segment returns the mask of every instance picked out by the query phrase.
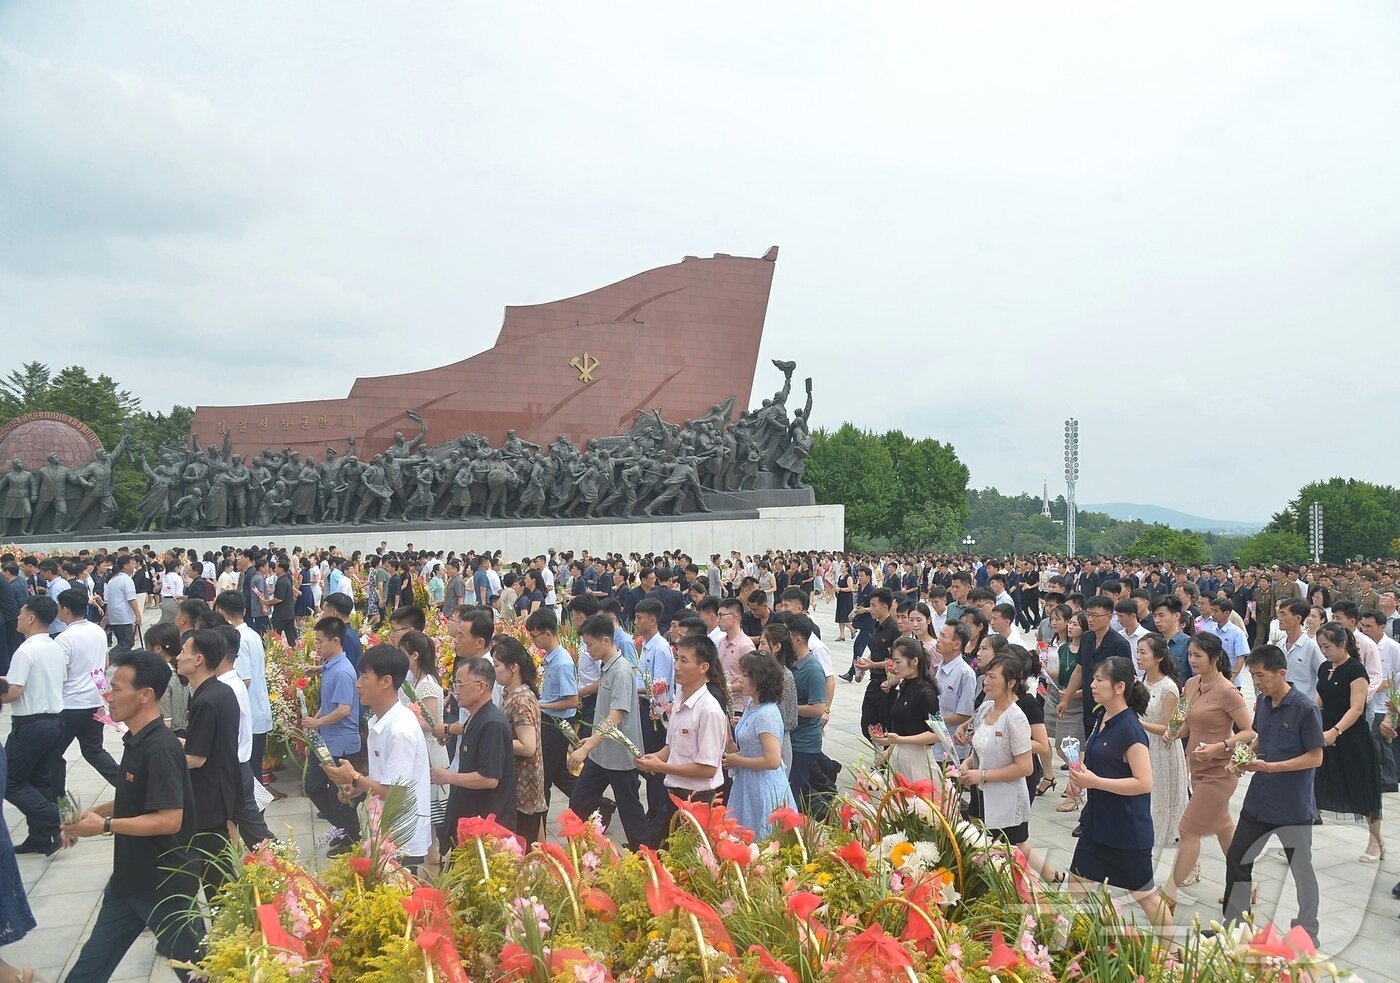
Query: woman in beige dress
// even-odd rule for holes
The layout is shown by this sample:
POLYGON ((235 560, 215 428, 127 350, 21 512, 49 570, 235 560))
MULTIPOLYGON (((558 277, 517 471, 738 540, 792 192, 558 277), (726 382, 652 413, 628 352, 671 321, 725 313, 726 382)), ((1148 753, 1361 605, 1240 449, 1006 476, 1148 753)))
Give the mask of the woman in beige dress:
POLYGON ((1183 698, 1190 704, 1179 736, 1185 740, 1193 794, 1178 826, 1179 844, 1171 880, 1162 890, 1170 909, 1175 907, 1178 888, 1196 883, 1200 875, 1199 859, 1202 837, 1214 834, 1223 854, 1227 853, 1235 830, 1228 805, 1240 778, 1226 769, 1235 745, 1253 742, 1252 715, 1241 693, 1231 684, 1231 663, 1218 637, 1205 631, 1191 637, 1187 654, 1194 676, 1187 683, 1183 698))

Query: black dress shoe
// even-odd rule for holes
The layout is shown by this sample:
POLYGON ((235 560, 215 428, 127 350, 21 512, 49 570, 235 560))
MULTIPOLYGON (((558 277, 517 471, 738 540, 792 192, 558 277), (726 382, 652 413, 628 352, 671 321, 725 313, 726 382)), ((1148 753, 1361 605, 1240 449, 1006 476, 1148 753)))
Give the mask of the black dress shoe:
POLYGON ((353 851, 354 845, 348 837, 345 837, 332 844, 327 851, 327 858, 337 857, 353 851))
POLYGON ((1391 889, 1392 896, 1400 900, 1400 883, 1398 883, 1391 889))
POLYGON ((1075 827, 1072 831, 1071 835, 1076 838, 1080 837, 1082 832, 1082 819, 1075 827))
POLYGON ((42 854, 49 857, 58 850, 58 842, 45 838, 37 838, 30 836, 13 850, 17 854, 42 854))
POLYGON ((839 678, 849 683, 854 681, 854 675, 853 671, 848 671, 847 673, 841 674, 839 678))

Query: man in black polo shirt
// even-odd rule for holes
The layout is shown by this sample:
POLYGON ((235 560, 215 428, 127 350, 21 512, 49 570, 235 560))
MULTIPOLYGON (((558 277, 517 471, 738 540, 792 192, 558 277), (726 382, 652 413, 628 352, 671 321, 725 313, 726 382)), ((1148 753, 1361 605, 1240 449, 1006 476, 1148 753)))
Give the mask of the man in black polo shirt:
POLYGON ((285 557, 280 557, 276 564, 277 577, 274 588, 273 597, 268 601, 272 605, 271 618, 272 629, 283 635, 289 646, 296 646, 298 639, 295 624, 295 600, 297 595, 290 573, 290 561, 285 557))
MULTIPOLYGON (((155 933, 157 952, 174 961, 196 960, 203 935, 203 922, 192 902, 199 886, 189 845, 195 831, 195 804, 183 747, 163 721, 159 702, 172 676, 168 664, 156 654, 138 650, 112 655, 114 671, 108 701, 111 718, 128 725, 114 800, 94 807, 62 830, 66 846, 77 838, 108 834, 114 836, 113 871, 90 935, 66 980, 70 983, 104 983, 111 978, 131 944, 147 927, 155 933)), ((187 971, 175 970, 182 982, 190 979, 187 971)))
POLYGON ((862 701, 861 714, 861 731, 869 740, 869 729, 871 725, 879 722, 885 698, 885 692, 882 685, 886 678, 893 645, 900 633, 893 612, 893 593, 883 586, 869 593, 870 615, 876 620, 876 626, 872 635, 867 656, 855 662, 860 671, 870 670, 870 678, 862 701))
POLYGON ((1077 664, 1068 685, 1062 690, 1061 701, 1056 710, 1057 716, 1062 716, 1072 694, 1077 690, 1082 692, 1084 733, 1086 738, 1092 730, 1096 704, 1090 692, 1090 687, 1095 669, 1099 663, 1111 657, 1121 657, 1133 662, 1134 656, 1130 645, 1125 637, 1111 628, 1115 602, 1103 595, 1097 595, 1086 600, 1085 610, 1090 626, 1090 632, 1084 635, 1081 641, 1077 664))
POLYGON ((460 706, 468 711, 469 717, 461 736, 457 771, 435 767, 431 773, 432 783, 450 786, 445 817, 447 834, 455 841, 458 822, 461 818, 494 815, 501 825, 513 831, 516 825, 517 801, 512 729, 504 714, 491 700, 496 679, 494 665, 485 658, 458 659, 454 677, 454 694, 460 706))
POLYGON ((240 709, 234 690, 217 678, 223 672, 228 653, 225 642, 218 629, 203 629, 193 632, 184 643, 176 662, 178 674, 186 679, 191 690, 189 703, 185 753, 197 806, 195 839, 192 844, 200 869, 200 878, 209 901, 227 877, 220 860, 228 842, 228 822, 237 816, 242 797, 241 766, 238 756, 240 709))
POLYGON ((1262 645, 1251 652, 1246 661, 1258 695, 1254 715, 1257 757, 1243 768, 1255 773, 1249 784, 1231 845, 1227 853, 1223 913, 1225 922, 1240 921, 1249 910, 1253 861, 1259 856, 1272 833, 1279 837, 1295 881, 1299 914, 1291 924, 1301 926, 1317 944, 1319 899, 1318 884, 1311 856, 1313 821, 1317 815, 1313 786, 1315 772, 1323 762, 1324 733, 1318 708, 1287 681, 1288 661, 1284 652, 1275 645, 1262 645))

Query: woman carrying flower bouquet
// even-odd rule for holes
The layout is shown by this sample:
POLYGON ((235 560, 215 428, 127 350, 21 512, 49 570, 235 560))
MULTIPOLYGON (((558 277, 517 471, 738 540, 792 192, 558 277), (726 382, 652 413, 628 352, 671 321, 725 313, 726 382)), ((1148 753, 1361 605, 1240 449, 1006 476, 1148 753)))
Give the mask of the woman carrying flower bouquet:
POLYGON ((938 689, 929 681, 928 653, 918 639, 905 635, 896 640, 892 649, 889 674, 894 683, 881 712, 881 731, 872 730, 871 741, 879 746, 891 749, 890 766, 894 773, 912 782, 934 779, 938 772, 930 752, 937 738, 927 721, 939 713, 938 689))
MULTIPOLYGON (((409 659, 407 687, 413 691, 419 711, 418 718, 427 742, 429 766, 433 769, 449 767, 449 758, 446 748, 435 735, 434 726, 443 721, 444 692, 438 673, 435 647, 431 639, 422 632, 414 630, 406 633, 398 640, 398 647, 405 651, 409 659)), ((443 784, 435 784, 431 786, 430 813, 432 826, 436 831, 444 822, 450 786, 443 784)), ((427 855, 427 863, 431 866, 438 865, 440 858, 436 835, 427 855)))
POLYGON ((753 650, 741 658, 739 672, 731 684, 735 702, 749 701, 734 730, 734 735, 723 758, 723 766, 734 775, 729 807, 736 820, 754 833, 755 841, 766 837, 770 829, 769 815, 783 806, 795 809, 796 805, 781 757, 781 747, 784 730, 778 703, 781 696, 782 678, 778 662, 768 655, 753 650))
POLYGON ((500 634, 493 639, 491 650, 497 681, 504 689, 502 709, 512 729, 517 791, 517 811, 515 831, 525 838, 527 844, 534 844, 542 838, 545 819, 547 815, 537 668, 533 657, 516 637, 500 634))
POLYGON ((1253 741, 1252 713, 1231 680, 1232 663, 1216 634, 1198 633, 1189 642, 1188 657, 1194 675, 1187 683, 1182 697, 1190 706, 1177 736, 1187 738, 1188 761, 1193 793, 1179 824, 1179 844, 1171 881, 1163 888, 1163 895, 1174 909, 1178 888, 1196 883, 1200 877, 1199 856, 1202 837, 1214 834, 1223 854, 1227 854, 1235 829, 1228 806, 1240 778, 1227 767, 1235 746, 1253 741))
POLYGON ((1071 762, 1070 785, 1087 792, 1081 821, 1082 829, 1070 868, 1078 892, 1102 883, 1130 892, 1155 924, 1168 924, 1170 907, 1153 888, 1153 838, 1150 801, 1153 782, 1147 736, 1138 718, 1146 711, 1149 695, 1128 659, 1111 656, 1096 666, 1089 694, 1102 709, 1097 713, 1080 762, 1071 762))
POLYGON ((1018 702, 1025 679, 1024 659, 1013 653, 1005 653, 990 660, 983 678, 986 699, 978 708, 968 726, 972 734, 972 753, 961 767, 961 781, 967 786, 980 788, 982 795, 982 819, 989 832, 1017 846, 1027 843, 1032 796, 1025 780, 1034 772, 1031 726, 1018 702))
POLYGON ((1136 657, 1137 666, 1143 673, 1149 696, 1148 708, 1143 718, 1143 726, 1148 735, 1149 754, 1153 776, 1151 809, 1156 847, 1165 847, 1175 842, 1179 825, 1189 799, 1186 764, 1182 746, 1172 728, 1172 721, 1179 705, 1179 692, 1175 676, 1176 664, 1161 634, 1151 633, 1138 641, 1136 657))
POLYGON ((1322 765, 1316 772, 1314 784, 1317 808, 1322 811, 1364 818, 1369 825, 1369 841, 1366 851, 1358 857, 1362 863, 1377 864, 1385 854, 1381 830, 1381 799, 1379 770, 1366 719, 1368 679, 1353 633, 1338 622, 1330 622, 1319 629, 1317 642, 1326 661, 1319 667, 1316 701, 1322 715, 1324 750, 1322 765))

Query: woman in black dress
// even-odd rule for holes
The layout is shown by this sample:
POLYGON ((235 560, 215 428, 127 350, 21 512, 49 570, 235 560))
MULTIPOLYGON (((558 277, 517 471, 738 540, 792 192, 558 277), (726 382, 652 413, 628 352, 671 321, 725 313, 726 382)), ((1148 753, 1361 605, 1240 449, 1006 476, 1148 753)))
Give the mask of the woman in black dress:
POLYGON ((1381 832, 1381 800, 1379 770, 1365 715, 1368 695, 1368 677, 1351 631, 1339 623, 1329 622, 1318 631, 1317 642, 1326 661, 1319 667, 1316 701, 1321 709, 1325 745, 1323 762, 1313 781, 1318 810, 1364 818, 1368 821, 1370 838, 1366 851, 1358 858, 1362 863, 1377 864, 1385 852, 1381 832))
POLYGON ((915 639, 904 635, 895 641, 891 655, 890 678, 895 681, 882 708, 881 717, 884 733, 871 735, 872 742, 879 746, 893 749, 889 763, 895 773, 912 782, 934 778, 939 774, 930 752, 936 739, 928 724, 928 718, 939 713, 939 700, 937 688, 929 681, 927 652, 915 639))
POLYGON ((853 606, 855 585, 850 570, 849 564, 844 560, 839 563, 835 586, 836 606, 835 620, 838 626, 838 641, 843 641, 847 639, 847 629, 850 623, 853 606))

